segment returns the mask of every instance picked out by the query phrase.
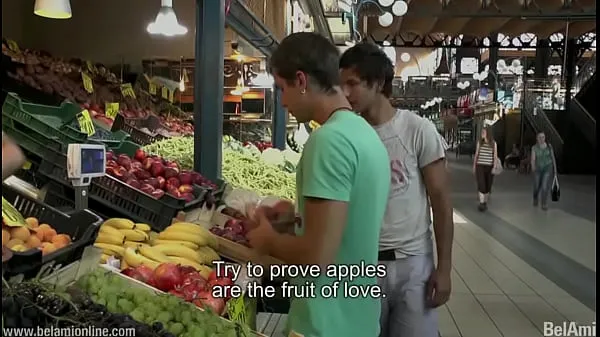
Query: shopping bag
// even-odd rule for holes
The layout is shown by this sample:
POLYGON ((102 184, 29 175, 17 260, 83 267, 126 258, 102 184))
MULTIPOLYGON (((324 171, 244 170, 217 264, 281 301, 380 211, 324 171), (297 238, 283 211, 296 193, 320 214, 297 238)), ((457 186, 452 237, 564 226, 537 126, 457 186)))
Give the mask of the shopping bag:
POLYGON ((502 165, 502 164, 499 158, 497 158, 494 163, 494 165, 492 169, 492 173, 493 175, 497 175, 501 174, 503 170, 502 165))
POLYGON ((560 188, 557 176, 554 176, 554 177, 551 190, 551 200, 554 202, 558 202, 560 199, 560 188))

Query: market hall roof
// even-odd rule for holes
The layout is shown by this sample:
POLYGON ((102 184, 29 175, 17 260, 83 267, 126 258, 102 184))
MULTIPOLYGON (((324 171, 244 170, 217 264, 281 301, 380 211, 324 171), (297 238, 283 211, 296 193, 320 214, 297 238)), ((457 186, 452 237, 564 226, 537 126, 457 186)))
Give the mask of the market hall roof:
MULTIPOLYGON (((565 33, 568 24, 568 37, 577 37, 596 29, 596 7, 595 0, 407 0, 408 12, 403 17, 394 17, 393 23, 388 27, 382 27, 378 22, 378 16, 383 13, 381 7, 374 4, 378 1, 358 0, 356 6, 360 6, 356 23, 359 31, 364 31, 363 20, 366 16, 366 27, 367 33, 379 39, 401 34, 405 39, 409 36, 423 36, 433 34, 438 36, 462 34, 481 38, 489 36, 493 33, 500 33, 506 36, 520 36, 526 33, 534 34, 539 38, 545 38, 557 32, 565 33)), ((342 16, 337 5, 338 0, 321 0, 325 14, 328 19, 336 43, 340 43, 344 34, 335 30, 340 30, 333 18, 342 16)))

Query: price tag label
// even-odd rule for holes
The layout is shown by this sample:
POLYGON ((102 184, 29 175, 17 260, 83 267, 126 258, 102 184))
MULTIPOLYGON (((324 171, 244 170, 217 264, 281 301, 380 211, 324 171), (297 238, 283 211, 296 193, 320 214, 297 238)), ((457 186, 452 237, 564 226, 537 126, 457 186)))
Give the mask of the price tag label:
POLYGON ((119 103, 106 103, 105 106, 105 113, 107 117, 114 120, 118 114, 119 112, 119 103))
POLYGON ((168 100, 171 103, 175 102, 174 101, 174 91, 169 91, 168 100))
POLYGON ((10 227, 18 227, 27 226, 24 218, 20 212, 10 203, 2 196, 2 212, 3 224, 10 227))
POLYGON ((19 52, 20 50, 18 44, 13 40, 6 40, 8 48, 12 51, 15 52, 19 52))
POLYGON ((95 132, 95 128, 92 120, 88 110, 84 109, 77 115, 77 119, 80 127, 81 132, 87 133, 88 137, 94 136, 95 132))
POLYGON ((169 96, 169 89, 165 87, 162 87, 161 91, 162 95, 162 98, 168 100, 169 96))
POLYGON ((149 82, 149 93, 152 95, 156 95, 157 93, 157 87, 155 83, 149 82))
POLYGON ((82 76, 83 85, 85 90, 89 93, 93 93, 94 92, 92 80, 89 75, 85 72, 81 72, 82 76))
POLYGON ((86 61, 87 68, 90 73, 92 73, 96 72, 96 68, 91 61, 87 60, 89 61, 86 61))
POLYGON ((244 296, 239 297, 230 299, 227 303, 227 312, 230 320, 242 324, 246 324, 247 321, 246 316, 246 308, 244 296))
POLYGON ((126 83, 121 85, 121 91, 123 96, 126 97, 136 98, 136 96, 132 86, 130 83, 126 83))

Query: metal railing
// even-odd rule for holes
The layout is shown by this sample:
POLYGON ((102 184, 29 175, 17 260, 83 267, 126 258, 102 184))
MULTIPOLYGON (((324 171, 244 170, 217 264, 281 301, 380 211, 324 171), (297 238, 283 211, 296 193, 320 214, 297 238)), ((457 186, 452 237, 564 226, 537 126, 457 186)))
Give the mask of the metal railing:
POLYGON ((536 132, 543 132, 545 135, 548 143, 552 144, 554 151, 555 157, 559 163, 562 161, 562 156, 564 144, 564 141, 542 108, 541 96, 533 93, 526 90, 522 110, 522 112, 529 121, 536 132))
POLYGON ((594 148, 596 147, 596 121, 576 98, 573 98, 571 102, 572 106, 569 112, 572 117, 572 120, 579 131, 581 131, 586 139, 591 143, 594 148))
POLYGON ((593 76, 596 71, 596 53, 594 52, 584 65, 580 68, 576 78, 573 85, 572 96, 573 98, 578 93, 583 90, 589 80, 593 76))

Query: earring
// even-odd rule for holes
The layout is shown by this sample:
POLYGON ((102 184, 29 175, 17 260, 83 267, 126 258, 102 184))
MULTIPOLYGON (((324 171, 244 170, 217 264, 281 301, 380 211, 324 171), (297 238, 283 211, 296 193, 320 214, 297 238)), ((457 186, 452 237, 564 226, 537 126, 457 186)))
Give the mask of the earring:
POLYGON ((302 89, 300 93, 303 95, 306 93, 306 89, 302 89))

